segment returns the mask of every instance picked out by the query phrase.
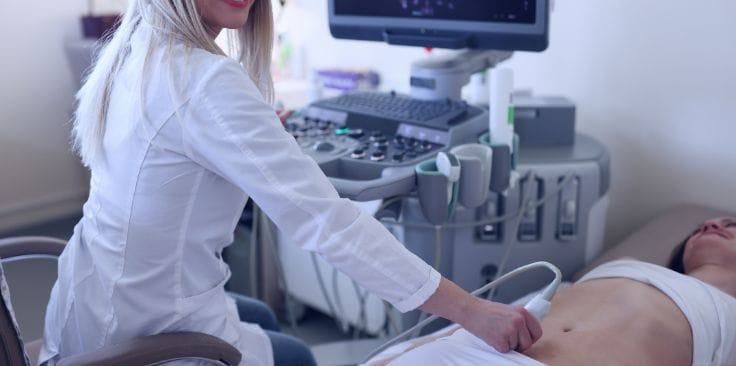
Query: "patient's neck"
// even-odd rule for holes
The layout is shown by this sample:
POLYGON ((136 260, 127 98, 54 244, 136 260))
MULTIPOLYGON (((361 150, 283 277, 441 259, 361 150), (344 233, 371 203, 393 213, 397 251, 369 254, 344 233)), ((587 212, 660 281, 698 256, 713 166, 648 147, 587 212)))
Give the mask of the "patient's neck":
POLYGON ((734 297, 736 297, 736 271, 725 268, 722 266, 711 264, 705 264, 689 272, 688 275, 698 279, 709 284, 734 297))

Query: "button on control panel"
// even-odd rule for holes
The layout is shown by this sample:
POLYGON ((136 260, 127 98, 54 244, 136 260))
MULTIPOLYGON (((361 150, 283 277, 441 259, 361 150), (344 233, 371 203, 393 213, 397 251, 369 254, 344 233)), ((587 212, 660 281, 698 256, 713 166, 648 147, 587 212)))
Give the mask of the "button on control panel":
MULTIPOLYGON (((524 213, 521 218, 519 223, 518 240, 521 242, 530 242, 539 240, 541 233, 541 226, 542 220, 541 216, 542 212, 542 206, 537 206, 532 208, 528 207, 520 207, 520 209, 524 209, 524 213)), ((521 181, 520 192, 528 192, 535 201, 539 201, 543 199, 544 195, 544 189, 542 180, 538 178, 526 178, 521 181)))
POLYGON ((303 151, 314 158, 319 164, 341 158, 370 162, 387 166, 400 164, 402 165, 422 159, 426 159, 444 147, 439 138, 434 135, 408 128, 402 128, 392 133, 385 131, 346 127, 343 122, 320 119, 301 116, 290 119, 287 123, 287 130, 296 139, 303 151), (411 136, 401 135, 402 130, 406 133, 416 132, 420 136, 435 136, 435 142, 411 136))
POLYGON ((301 117, 295 117, 288 120, 286 128, 288 132, 292 135, 305 153, 309 155, 319 164, 337 159, 345 155, 349 155, 352 151, 360 147, 360 143, 349 137, 347 129, 342 128, 339 125, 329 121, 313 119, 301 117))
POLYGON ((577 176, 563 187, 559 194, 559 203, 556 235, 560 241, 573 241, 577 238, 578 224, 578 205, 580 185, 580 179, 577 176))

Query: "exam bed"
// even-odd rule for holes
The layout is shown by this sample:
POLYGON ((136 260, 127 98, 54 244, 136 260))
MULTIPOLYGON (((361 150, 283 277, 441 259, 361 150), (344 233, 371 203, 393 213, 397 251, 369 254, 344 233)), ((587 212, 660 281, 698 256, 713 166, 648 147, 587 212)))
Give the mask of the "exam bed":
MULTIPOLYGON (((574 275, 574 280, 581 278, 584 274, 603 263, 622 258, 630 258, 665 266, 669 263, 671 253, 678 244, 682 243, 685 238, 704 221, 710 218, 736 215, 731 212, 695 205, 682 205, 671 209, 659 215, 635 231, 620 242, 610 247, 574 275)), ((371 359, 378 360, 400 353, 410 347, 407 341, 390 348, 371 359)), ((529 294, 513 303, 521 306, 535 294, 529 294)), ((449 327, 426 336, 430 337, 448 331, 449 327)))

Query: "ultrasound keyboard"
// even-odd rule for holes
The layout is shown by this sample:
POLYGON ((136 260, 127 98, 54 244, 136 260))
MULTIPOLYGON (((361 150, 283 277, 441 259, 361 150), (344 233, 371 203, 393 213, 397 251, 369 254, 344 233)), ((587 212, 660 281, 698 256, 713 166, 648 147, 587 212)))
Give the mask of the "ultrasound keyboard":
POLYGON ((287 122, 287 129, 300 145, 303 151, 315 160, 343 196, 359 200, 366 200, 407 193, 414 185, 414 167, 421 161, 432 158, 436 153, 463 143, 476 142, 479 135, 487 130, 487 112, 461 101, 448 100, 430 101, 418 100, 394 93, 353 93, 315 102, 287 122))

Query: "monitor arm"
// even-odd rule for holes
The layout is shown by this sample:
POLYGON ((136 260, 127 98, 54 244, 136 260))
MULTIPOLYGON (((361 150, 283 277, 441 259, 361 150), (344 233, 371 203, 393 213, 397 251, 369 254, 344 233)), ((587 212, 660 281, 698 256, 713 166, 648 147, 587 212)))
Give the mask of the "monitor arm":
POLYGON ((514 52, 491 50, 468 50, 463 52, 443 57, 434 57, 415 62, 412 66, 410 83, 411 87, 411 96, 416 99, 427 100, 436 100, 448 98, 460 101, 462 88, 469 83, 471 75, 493 67, 511 57, 514 52))

